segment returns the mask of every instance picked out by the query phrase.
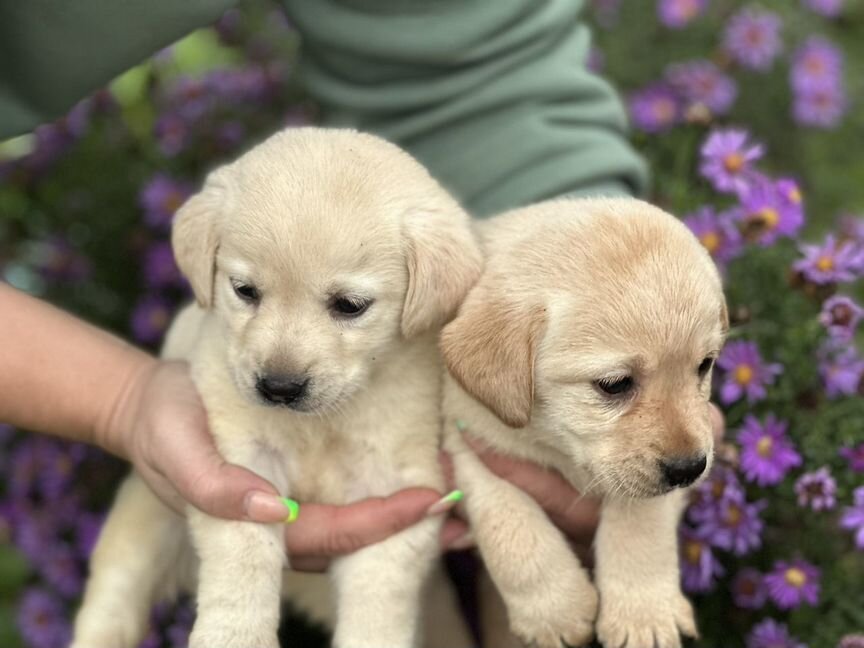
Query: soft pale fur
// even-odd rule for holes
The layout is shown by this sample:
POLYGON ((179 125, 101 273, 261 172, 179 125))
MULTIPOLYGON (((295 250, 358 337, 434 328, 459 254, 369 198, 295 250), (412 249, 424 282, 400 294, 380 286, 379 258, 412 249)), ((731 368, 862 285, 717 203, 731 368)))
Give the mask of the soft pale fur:
MULTIPOLYGON (((281 132, 208 177, 204 189, 179 210, 173 233, 175 255, 199 302, 183 311, 170 328, 163 356, 187 360, 206 407, 214 439, 225 460, 248 468, 270 480, 282 494, 303 501, 343 504, 413 486, 445 487, 437 458, 440 439, 441 365, 435 344, 437 329, 449 318, 480 273, 481 259, 464 212, 418 163, 390 143, 351 131, 303 129, 281 132), (300 411, 264 404, 256 393, 256 376, 270 372, 301 374, 312 378, 300 411), (327 301, 339 293, 375 299, 366 313, 351 321, 334 317, 327 301), (232 279, 257 286, 263 298, 257 307, 244 302, 233 292, 232 279)), ((198 613, 190 641, 191 648, 276 648, 282 571, 286 564, 282 526, 216 519, 190 507, 185 521, 162 505, 135 474, 123 486, 95 550, 83 605, 75 624, 74 648, 133 648, 141 638, 152 601, 186 586, 197 588, 198 613)), ((424 520, 382 542, 335 560, 331 569, 337 614, 334 645, 340 648, 407 648, 415 646, 422 584, 437 554, 441 515, 424 520)))
POLYGON ((658 461, 705 454, 709 464, 713 449, 709 414, 710 372, 701 378, 697 370, 703 360, 718 355, 727 329, 720 278, 707 253, 683 224, 655 207, 633 199, 552 200, 477 224, 485 259, 485 270, 453 321, 442 332, 441 346, 451 377, 444 383, 445 447, 452 454, 456 483, 465 493, 465 508, 482 556, 506 606, 511 630, 521 641, 540 648, 583 645, 595 632, 607 648, 678 648, 681 634, 697 634, 691 606, 680 590, 676 530, 685 492, 663 486, 658 461), (531 497, 491 473, 465 443, 465 433, 503 454, 527 459, 557 470, 583 493, 603 497, 602 516, 595 543, 596 568, 593 583, 563 537, 531 497), (602 394, 595 381, 634 377, 637 390, 623 399, 602 394))

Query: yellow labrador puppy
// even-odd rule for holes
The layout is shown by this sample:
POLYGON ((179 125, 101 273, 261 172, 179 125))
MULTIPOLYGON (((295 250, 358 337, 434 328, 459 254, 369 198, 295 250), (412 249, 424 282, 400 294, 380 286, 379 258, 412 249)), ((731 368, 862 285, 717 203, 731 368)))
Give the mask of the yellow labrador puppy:
POLYGON ((454 320, 442 330, 441 348, 451 376, 444 385, 445 443, 453 458, 456 484, 465 491, 465 506, 479 549, 506 606, 512 632, 525 643, 543 648, 584 645, 595 631, 606 648, 680 647, 679 633, 696 635, 692 607, 680 591, 676 529, 686 488, 707 472, 713 451, 708 404, 712 366, 724 341, 727 324, 720 278, 708 254, 682 223, 655 207, 633 199, 556 200, 512 212, 477 225, 486 260, 484 271, 454 320), (596 569, 593 583, 565 540, 532 499, 485 468, 463 440, 466 433, 503 454, 524 458, 557 469, 581 492, 603 497, 602 518, 596 538, 596 569))
MULTIPOLYGON (((481 260, 466 214, 417 162, 396 147, 377 138, 350 131, 303 129, 280 132, 207 178, 204 188, 179 210, 173 233, 174 253, 198 300, 178 316, 169 333, 163 355, 188 360, 209 415, 211 429, 222 456, 269 479, 285 495, 300 500, 342 504, 412 486, 445 487, 437 459, 440 438, 441 366, 436 346, 437 329, 452 315, 480 272, 481 260)), ((152 601, 179 587, 197 587, 198 614, 190 640, 191 648, 276 648, 282 570, 286 560, 281 526, 216 519, 190 508, 187 522, 165 508, 134 474, 124 485, 95 550, 83 605, 75 624, 75 648, 132 648, 141 640, 152 601)), ((332 569, 337 611, 334 645, 343 648, 407 648, 415 644, 422 582, 438 552, 437 539, 441 519, 430 518, 380 543, 335 561, 332 569)))

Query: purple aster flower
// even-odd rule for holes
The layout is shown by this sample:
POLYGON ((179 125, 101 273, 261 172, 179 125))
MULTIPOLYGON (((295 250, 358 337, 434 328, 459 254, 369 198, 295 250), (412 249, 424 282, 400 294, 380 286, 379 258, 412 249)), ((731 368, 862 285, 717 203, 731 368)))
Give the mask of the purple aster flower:
POLYGON ((803 244, 799 246, 805 258, 795 262, 793 266, 805 279, 811 283, 819 285, 848 282, 855 280, 864 262, 864 247, 852 241, 838 243, 833 234, 829 234, 821 245, 813 245, 803 244))
MULTIPOLYGON (((147 634, 137 647, 138 648, 163 648, 162 640, 160 635, 155 628, 151 628, 147 634)), ((186 647, 186 643, 177 645, 177 648, 181 645, 186 647)))
POLYGON ((671 65, 666 70, 665 77, 673 88, 691 105, 696 104, 706 106, 714 115, 722 115, 727 113, 732 106, 737 96, 738 91, 736 82, 730 77, 724 74, 716 65, 706 60, 698 60, 690 62, 671 65))
POLYGON ((802 4, 810 10, 823 16, 831 18, 836 17, 841 13, 843 6, 844 0, 802 0, 802 4))
POLYGON ((153 244, 145 251, 143 261, 143 272, 146 285, 150 288, 157 288, 182 285, 183 278, 175 262, 172 246, 169 242, 162 241, 153 244))
POLYGON ((848 462, 849 469, 854 472, 864 472, 864 443, 860 443, 859 445, 852 447, 844 447, 839 450, 838 454, 848 462))
POLYGON ((837 646, 837 648, 864 648, 864 634, 849 634, 843 636, 837 646))
POLYGON ((658 17, 661 23, 670 28, 675 29, 679 29, 684 27, 704 12, 708 4, 708 0, 659 0, 657 7, 658 17))
POLYGON ((864 486, 856 488, 853 492, 853 506, 844 508, 843 514, 840 521, 841 528, 855 532, 855 544, 858 549, 864 551, 864 486))
POLYGON ((840 122, 847 110, 848 104, 844 87, 839 83, 825 84, 795 93, 792 111, 793 118, 800 125, 829 129, 836 127, 840 122))
POLYGON ((162 230, 169 229, 175 212, 186 200, 193 193, 190 185, 184 182, 176 180, 164 174, 155 174, 142 188, 139 195, 139 203, 144 211, 144 220, 147 225, 162 230))
POLYGON ((780 35, 782 22, 779 16, 773 12, 743 9, 730 18, 726 27, 723 40, 724 48, 734 60, 746 68, 759 71, 767 71, 783 48, 780 35))
POLYGON ((817 567, 800 559, 789 562, 785 561, 777 561, 772 571, 765 575, 765 582, 769 597, 781 611, 795 608, 804 603, 814 606, 818 604, 821 572, 817 567))
POLYGON ((31 648, 55 648, 68 645, 71 639, 71 630, 65 616, 65 611, 61 602, 58 598, 49 592, 38 588, 31 588, 24 592, 20 600, 17 617, 18 627, 22 637, 31 648))
POLYGON ((742 251, 743 245, 742 238, 738 229, 734 224, 730 213, 726 212, 717 213, 711 206, 704 206, 694 213, 685 217, 684 222, 706 249, 718 265, 723 265, 738 255, 742 251))
POLYGON ((740 502, 744 500, 744 492, 736 474, 732 468, 715 463, 706 479, 690 491, 691 502, 687 511, 688 518, 695 524, 700 524, 709 519, 716 517, 718 503, 727 499, 740 502))
POLYGON ((32 252, 33 256, 32 262, 41 276, 50 281, 79 283, 88 279, 91 275, 92 267, 86 256, 63 236, 56 234, 50 236, 33 246, 32 252))
POLYGON ((839 221, 839 229, 841 240, 851 240, 859 243, 864 244, 864 217, 848 214, 844 214, 839 221))
POLYGON ((728 129, 712 131, 702 146, 700 172, 702 176, 709 180, 718 192, 743 192, 748 188, 753 180, 753 172, 752 163, 762 157, 765 148, 760 144, 750 144, 748 132, 741 130, 728 129))
POLYGON ((836 501, 836 482, 830 473, 828 467, 824 466, 817 471, 803 474, 795 483, 795 492, 798 497, 798 506, 808 507, 816 511, 827 510, 834 508, 836 501))
POLYGON ((717 361, 717 366, 725 371, 724 380, 720 393, 720 399, 725 405, 736 401, 746 394, 749 403, 753 403, 763 399, 766 394, 765 386, 773 384, 775 377, 782 372, 782 365, 775 363, 768 364, 764 363, 755 343, 744 341, 733 341, 726 345, 717 361))
POLYGON ((77 554, 81 560, 89 560, 104 523, 104 516, 102 515, 90 512, 83 512, 77 518, 75 532, 75 545, 77 554))
POLYGON ((190 138, 189 127, 186 120, 177 114, 171 113, 164 113, 158 117, 154 126, 154 136, 161 152, 167 157, 175 157, 184 150, 187 145, 190 138))
POLYGON ((790 74, 790 81, 793 88, 796 92, 802 92, 840 83, 843 71, 843 56, 841 50, 826 39, 814 36, 810 38, 794 52, 790 74))
POLYGON ((86 449, 83 444, 69 444, 49 440, 42 452, 40 464, 39 487, 41 495, 49 501, 53 501, 69 491, 75 476, 75 471, 85 457, 86 449))
POLYGON ((763 425, 752 415, 747 415, 738 435, 738 441, 741 446, 741 468, 748 481, 757 483, 760 487, 774 485, 781 482, 790 469, 801 465, 802 458, 786 435, 787 423, 776 419, 773 414, 768 414, 763 425))
POLYGON ((174 310, 173 306, 164 298, 155 294, 151 294, 144 297, 140 300, 133 311, 131 318, 132 333, 136 340, 146 344, 153 344, 159 341, 170 323, 174 310))
POLYGON ((746 641, 746 648, 806 648, 808 647, 789 635, 787 626, 770 619, 766 619, 752 627, 746 641))
POLYGON ((854 336, 855 331, 864 314, 864 310, 849 297, 842 295, 835 295, 824 302, 819 318, 820 322, 825 326, 830 336, 838 340, 846 342, 850 341, 854 336))
POLYGON ((30 562, 37 563, 56 539, 59 533, 59 522, 41 511, 35 510, 30 504, 17 507, 13 514, 12 534, 15 545, 30 562))
POLYGON ((733 600, 737 607, 745 609, 759 609, 764 606, 767 598, 767 591, 765 587, 762 574, 756 570, 751 568, 744 568, 737 573, 731 585, 733 600))
POLYGON ((732 552, 736 555, 743 556, 761 546, 761 536, 764 526, 760 514, 767 504, 763 501, 748 503, 742 499, 727 498, 718 502, 714 509, 714 515, 704 518, 698 528, 699 535, 710 542, 712 546, 732 552))
POLYGON ((245 141, 246 133, 246 128, 240 121, 232 120, 219 124, 214 135, 214 140, 220 150, 224 152, 231 152, 245 141))
POLYGON ((682 113, 682 108, 680 100, 676 92, 667 83, 659 82, 648 86, 632 94, 630 98, 630 114, 636 128, 648 133, 657 133, 667 131, 681 121, 682 113))
POLYGON ((706 592, 713 590, 716 584, 716 579, 724 575, 725 571, 715 556, 709 543, 690 528, 683 526, 679 529, 680 541, 680 559, 682 583, 684 589, 689 593, 706 592))
POLYGON ((68 544, 61 542, 51 546, 49 550, 42 556, 38 564, 39 570, 46 583, 55 591, 65 597, 70 599, 80 594, 83 586, 83 571, 75 553, 68 544))
POLYGON ((753 180, 749 187, 740 193, 741 204, 736 213, 740 228, 745 238, 764 246, 771 246, 780 236, 794 237, 804 224, 804 215, 802 199, 796 183, 788 179, 783 179, 773 182, 766 178, 758 178, 753 180))

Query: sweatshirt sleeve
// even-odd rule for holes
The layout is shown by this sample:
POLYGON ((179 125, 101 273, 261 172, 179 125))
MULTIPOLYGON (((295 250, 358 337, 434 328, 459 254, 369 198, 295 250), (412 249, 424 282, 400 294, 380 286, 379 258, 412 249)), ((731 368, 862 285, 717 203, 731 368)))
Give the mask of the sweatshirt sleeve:
POLYGON ((591 34, 580 18, 583 0, 306 0, 282 0, 304 40, 300 72, 306 88, 322 108, 325 124, 348 125, 378 133, 409 150, 478 217, 560 195, 641 194, 648 184, 645 164, 627 141, 625 110, 611 86, 587 70, 591 34))
POLYGON ((213 22, 228 8, 235 4, 235 0, 2 0, 0 4, 0 140, 29 131, 38 125, 61 116, 76 102, 109 82, 118 75, 189 32, 213 22))

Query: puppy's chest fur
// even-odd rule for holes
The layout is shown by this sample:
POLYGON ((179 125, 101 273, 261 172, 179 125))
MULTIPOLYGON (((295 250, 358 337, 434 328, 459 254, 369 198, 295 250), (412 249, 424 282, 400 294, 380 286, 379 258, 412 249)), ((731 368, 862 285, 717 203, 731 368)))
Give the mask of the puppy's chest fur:
POLYGON ((371 376, 368 385, 337 410, 321 414, 300 413, 284 407, 273 407, 252 403, 240 393, 232 381, 224 361, 213 345, 199 344, 189 351, 192 374, 207 409, 211 430, 221 453, 227 460, 244 466, 270 479, 280 491, 298 500, 334 504, 343 504, 374 496, 385 496, 407 486, 420 485, 441 488, 436 469, 441 430, 440 400, 442 368, 431 335, 405 343, 410 347, 398 354, 398 361, 383 363, 371 376))

